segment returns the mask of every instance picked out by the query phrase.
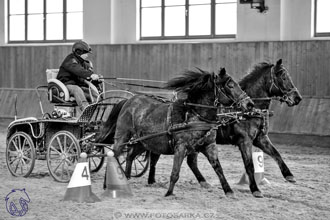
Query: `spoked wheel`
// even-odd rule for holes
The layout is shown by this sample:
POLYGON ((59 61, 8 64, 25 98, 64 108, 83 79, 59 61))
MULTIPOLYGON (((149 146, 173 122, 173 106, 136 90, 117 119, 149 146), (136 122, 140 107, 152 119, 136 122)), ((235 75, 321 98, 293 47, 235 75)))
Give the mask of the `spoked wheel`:
POLYGON ((78 141, 72 133, 67 131, 59 131, 52 137, 47 148, 47 164, 49 171, 51 175, 56 181, 63 182, 69 182, 72 174, 75 168, 75 166, 78 161, 80 153, 80 149, 78 141))
POLYGON ((95 157, 89 157, 88 160, 90 168, 90 172, 92 173, 97 172, 102 168, 104 161, 104 157, 100 157, 97 155, 101 155, 105 153, 104 147, 98 147, 94 146, 91 151, 88 155, 91 156, 97 156, 95 157))
MULTIPOLYGON (((132 163, 131 176, 132 177, 141 177, 147 170, 149 165, 150 159, 150 154, 148 151, 144 151, 144 152, 136 156, 132 163)), ((125 171, 126 165, 126 160, 127 152, 126 152, 117 158, 123 170, 125 171)))
POLYGON ((7 143, 6 150, 6 160, 7 166, 10 172, 14 176, 20 176, 25 177, 29 176, 32 171, 34 167, 36 155, 35 154, 35 149, 34 144, 31 138, 27 133, 23 132, 17 132, 12 135, 9 139, 7 143))

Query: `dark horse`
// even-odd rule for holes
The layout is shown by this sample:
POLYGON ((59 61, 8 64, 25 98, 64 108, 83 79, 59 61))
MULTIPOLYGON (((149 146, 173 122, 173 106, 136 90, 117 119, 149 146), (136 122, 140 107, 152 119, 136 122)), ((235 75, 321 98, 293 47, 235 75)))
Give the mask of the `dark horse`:
POLYGON ((221 69, 219 74, 209 73, 201 70, 197 71, 186 71, 183 75, 168 81, 165 87, 167 89, 182 91, 187 94, 187 99, 183 102, 179 100, 173 103, 171 102, 162 101, 155 97, 146 95, 137 95, 121 103, 114 107, 100 134, 97 139, 99 143, 105 142, 112 143, 113 137, 115 156, 119 156, 127 144, 134 143, 129 148, 133 148, 148 150, 158 155, 163 154, 174 155, 174 159, 169 188, 165 196, 173 195, 174 186, 178 179, 180 170, 184 157, 195 152, 202 152, 208 159, 219 178, 224 191, 227 196, 233 193, 223 173, 222 168, 218 159, 218 152, 215 142, 217 125, 217 108, 220 103, 226 106, 234 104, 239 104, 244 111, 253 107, 253 102, 233 79, 226 73, 225 69, 221 69))
MULTIPOLYGON (((252 193, 255 197, 263 197, 256 183, 254 176, 254 170, 252 156, 252 147, 253 145, 259 148, 264 152, 272 157, 277 163, 285 179, 290 182, 295 182, 295 178, 270 140, 267 134, 268 128, 268 119, 267 115, 260 114, 256 115, 246 116, 244 120, 232 123, 226 126, 219 127, 216 140, 216 144, 231 144, 239 147, 247 174, 249 178, 249 186, 252 193)), ((302 98, 298 90, 293 83, 287 70, 282 64, 281 58, 275 65, 263 62, 255 65, 251 72, 244 77, 239 83, 241 87, 252 99, 255 103, 255 108, 268 110, 273 96, 278 98, 282 101, 286 102, 288 106, 298 105, 302 98)), ((189 166, 202 186, 207 186, 206 180, 199 171, 197 165, 197 152, 190 154, 187 158, 187 162, 189 166)), ((160 155, 152 153, 151 158, 148 183, 151 184, 155 182, 155 167, 160 155)), ((132 159, 137 155, 132 155, 126 158, 132 159)), ((125 172, 130 174, 130 169, 125 172)))

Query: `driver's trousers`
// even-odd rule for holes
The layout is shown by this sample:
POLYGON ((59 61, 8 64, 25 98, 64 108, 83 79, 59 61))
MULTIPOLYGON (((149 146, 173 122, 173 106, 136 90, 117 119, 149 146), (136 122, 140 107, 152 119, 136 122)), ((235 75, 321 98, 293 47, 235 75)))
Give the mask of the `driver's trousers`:
MULTIPOLYGON (((89 88, 85 87, 81 87, 77 85, 66 85, 70 94, 74 96, 75 99, 80 110, 81 111, 82 111, 88 106, 91 101, 92 103, 92 99, 90 95, 90 91, 89 88)), ((93 100, 96 101, 98 95, 95 91, 91 90, 92 96, 93 96, 93 100)))

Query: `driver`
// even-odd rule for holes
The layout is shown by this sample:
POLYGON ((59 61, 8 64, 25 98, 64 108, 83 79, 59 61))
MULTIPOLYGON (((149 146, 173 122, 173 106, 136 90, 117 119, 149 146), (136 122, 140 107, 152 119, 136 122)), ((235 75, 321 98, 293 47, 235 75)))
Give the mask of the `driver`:
MULTIPOLYGON (((83 80, 88 80, 99 81, 99 75, 95 74, 91 65, 91 62, 87 60, 88 56, 92 51, 91 47, 87 43, 83 41, 79 41, 73 44, 72 51, 64 60, 59 68, 59 72, 57 76, 57 79, 64 83, 68 89, 69 93, 74 96, 75 99, 80 110, 83 111, 87 107, 89 103, 88 101, 92 100, 90 96, 89 89, 83 80)), ((98 95, 96 91, 92 90, 92 97, 96 99, 98 95)))

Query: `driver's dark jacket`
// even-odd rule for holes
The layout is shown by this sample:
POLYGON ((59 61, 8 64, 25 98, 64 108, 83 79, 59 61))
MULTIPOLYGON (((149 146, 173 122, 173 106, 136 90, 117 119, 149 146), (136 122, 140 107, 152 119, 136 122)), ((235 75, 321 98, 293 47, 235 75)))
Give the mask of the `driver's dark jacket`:
POLYGON ((74 85, 85 86, 82 79, 86 79, 90 77, 93 73, 93 72, 90 67, 89 62, 71 53, 64 60, 61 65, 59 69, 59 72, 57 76, 57 79, 64 83, 66 85, 74 85))

